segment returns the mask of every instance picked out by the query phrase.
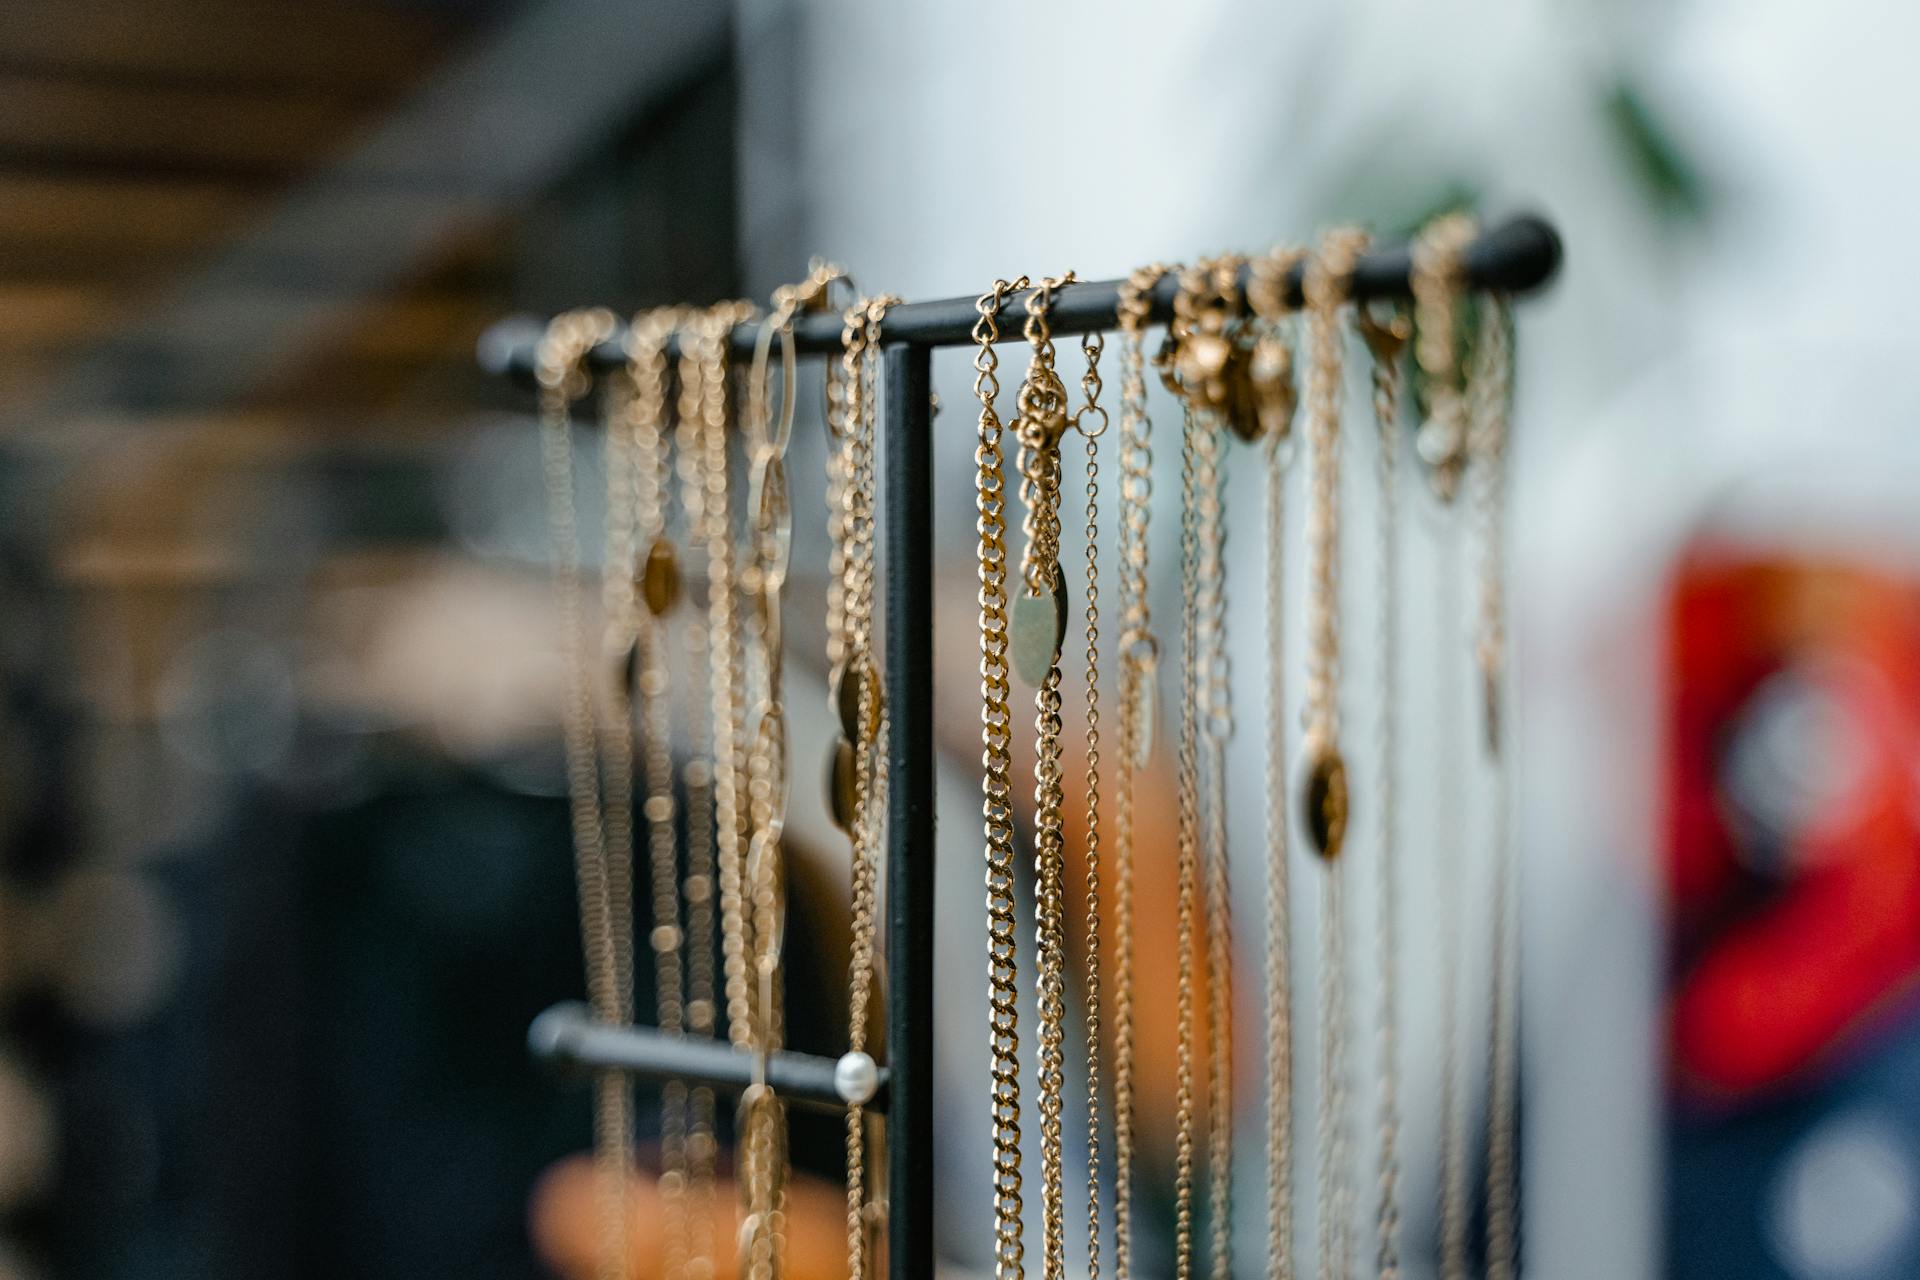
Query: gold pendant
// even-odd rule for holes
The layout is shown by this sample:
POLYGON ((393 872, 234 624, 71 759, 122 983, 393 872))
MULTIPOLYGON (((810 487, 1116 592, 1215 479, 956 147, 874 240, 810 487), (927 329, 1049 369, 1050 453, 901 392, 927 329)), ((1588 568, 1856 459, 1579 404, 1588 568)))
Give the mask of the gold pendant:
POLYGON ((1053 590, 1043 596, 1024 591, 1012 601, 1009 639, 1014 672, 1026 683, 1036 688, 1045 682, 1060 656, 1066 630, 1069 605, 1064 575, 1055 569, 1053 590))
POLYGON ((1348 824, 1350 799, 1347 771, 1343 758, 1336 749, 1321 746, 1314 749, 1305 778, 1303 809, 1308 833, 1317 854, 1326 861, 1335 861, 1341 853, 1348 824))
POLYGON ((665 616, 676 605, 682 594, 682 581, 673 544, 663 537, 655 540, 648 551, 642 568, 640 582, 640 595, 650 613, 657 617, 665 616))

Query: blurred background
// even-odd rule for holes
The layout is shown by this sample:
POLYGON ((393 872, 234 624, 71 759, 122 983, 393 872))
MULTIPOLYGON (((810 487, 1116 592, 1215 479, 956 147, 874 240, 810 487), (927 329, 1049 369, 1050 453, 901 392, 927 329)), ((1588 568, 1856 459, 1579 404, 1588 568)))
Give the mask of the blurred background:
MULTIPOLYGON (((527 1019, 582 988, 556 715, 560 670, 530 398, 479 371, 475 343, 502 315, 765 296, 824 252, 874 292, 975 295, 995 276, 1075 270, 1092 279, 1229 248, 1251 253, 1350 218, 1397 238, 1448 206, 1550 215, 1569 251, 1554 289, 1521 308, 1514 527, 1522 796, 1526 1244, 1531 1275, 1881 1279, 1920 1271, 1920 644, 1913 292, 1920 283, 1920 84, 1907 67, 1920 12, 1901 4, 1597 0, 892 6, 848 0, 8 0, 0 25, 0 1278, 575 1276, 592 1270, 586 1095, 525 1061, 527 1019)), ((955 1276, 985 1268, 984 1003, 970 706, 972 540, 965 352, 938 359, 943 724, 941 1088, 942 1251, 955 1276)), ((845 858, 805 785, 794 789, 793 1041, 823 1053, 844 1042, 845 858)), ((1408 1275, 1432 1275, 1439 947, 1432 913, 1413 912, 1404 947, 1408 1275)), ((801 425, 789 662, 800 778, 824 742, 819 431, 801 425)), ((1435 698, 1463 624, 1432 598, 1450 522, 1410 492, 1408 641, 1410 759, 1446 749, 1435 698)), ((1143 974, 1143 1266, 1167 1263, 1171 976, 1143 974)), ((1263 686, 1256 561, 1237 568, 1236 691, 1253 725, 1263 686)), ((1484 829, 1485 779, 1443 796, 1414 774, 1403 830, 1484 829)), ((1236 930, 1242 1080, 1256 1078, 1260 931, 1249 917, 1236 930)), ((1262 762, 1250 748, 1234 760, 1234 839, 1258 848, 1262 762)), ((841 1158, 834 1123, 795 1129, 795 1161, 830 1182, 841 1158)), ((1242 1089, 1241 1204, 1258 1201, 1260 1099, 1242 1089)), ((1259 491, 1250 468, 1232 484, 1235 538, 1257 542, 1259 491)), ((1407 903, 1433 902, 1450 870, 1409 849, 1407 903)), ((1377 674, 1358 656, 1349 716, 1370 725, 1377 674)), ((1258 1212, 1237 1223, 1244 1274, 1261 1273, 1258 1212)), ((1363 448, 1347 494, 1357 529, 1372 515, 1363 448)), ((1237 900, 1260 901, 1260 859, 1239 857, 1237 900)), ((1314 922, 1300 916, 1294 946, 1306 982, 1314 922)), ((1355 587, 1352 634, 1369 635, 1369 595, 1355 587)), ((1151 955, 1172 922, 1142 919, 1151 955)))

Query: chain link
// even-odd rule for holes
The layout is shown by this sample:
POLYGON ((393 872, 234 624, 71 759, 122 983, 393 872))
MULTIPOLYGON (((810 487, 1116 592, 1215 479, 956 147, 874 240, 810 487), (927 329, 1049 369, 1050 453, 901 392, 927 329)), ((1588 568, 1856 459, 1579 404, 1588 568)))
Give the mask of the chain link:
POLYGON ((1470 389, 1474 400, 1468 446, 1482 540, 1481 597, 1477 657, 1483 680, 1486 741, 1494 778, 1493 874, 1487 1168, 1487 1274, 1490 1280, 1513 1280, 1518 1266, 1518 1191, 1516 1180, 1519 961, 1517 927, 1517 868, 1511 830, 1511 756, 1502 739, 1504 708, 1501 695, 1507 670, 1504 544, 1506 507, 1506 475, 1512 372, 1511 312, 1506 298, 1492 293, 1482 300, 1470 389))
MULTIPOLYGON (((611 312, 597 309, 565 313, 552 319, 536 350, 543 462, 556 603, 566 664, 563 736, 588 994, 596 1019, 617 1025, 631 998, 621 987, 617 919, 608 864, 608 834, 602 795, 599 745, 585 619, 581 545, 574 489, 572 407, 591 387, 585 360, 594 347, 611 336, 615 322, 611 312)), ((602 1280, 620 1280, 625 1275, 627 1243, 626 1189, 629 1166, 630 1088, 623 1073, 608 1070, 597 1075, 594 1093, 594 1128, 602 1226, 598 1273, 602 1280)))
POLYGON ((1375 953, 1378 966, 1376 1048, 1380 1065, 1377 1097, 1376 1268, 1380 1280, 1399 1280, 1399 1226, 1398 907, 1399 897, 1399 767, 1398 763, 1400 559, 1398 542, 1401 356, 1411 330, 1405 313, 1396 309, 1382 316, 1362 307, 1355 320, 1371 355, 1370 383, 1376 431, 1377 559, 1376 646, 1379 699, 1377 730, 1376 800, 1378 853, 1375 953))
MULTIPOLYGON (((1354 262, 1367 241, 1363 233, 1349 227, 1327 232, 1316 255, 1308 261, 1303 284, 1311 353, 1306 401, 1311 468, 1310 505, 1307 526, 1309 564, 1307 731, 1309 761, 1340 760, 1339 690, 1341 682, 1339 572, 1340 530, 1340 430, 1344 344, 1339 319, 1354 262)), ((1320 999, 1321 1070, 1318 1118, 1320 1273, 1323 1280, 1342 1280, 1350 1271, 1351 1255, 1346 1118, 1346 963, 1344 929, 1344 869, 1336 838, 1323 852, 1320 999)))
POLYGON ((1147 591, 1148 533, 1152 484, 1151 425, 1147 410, 1142 331, 1149 315, 1148 293, 1168 269, 1155 263, 1132 272, 1120 290, 1119 321, 1122 333, 1122 383, 1119 440, 1121 471, 1117 583, 1121 629, 1119 679, 1118 767, 1113 783, 1110 852, 1114 878, 1113 1089, 1114 1137, 1114 1278, 1128 1280, 1132 1271, 1132 1185, 1135 1147, 1134 1050, 1134 775, 1150 750, 1158 649, 1152 633, 1147 591))
POLYGON ((1477 230, 1472 219, 1456 212, 1436 219, 1425 227, 1411 246, 1410 280, 1415 312, 1415 355, 1424 379, 1428 413, 1417 435, 1417 452, 1427 465, 1430 484, 1443 503, 1454 501, 1467 458, 1467 427, 1457 359, 1456 316, 1465 282, 1462 254, 1477 230))
POLYGON ((980 404, 976 450, 982 698, 983 798, 988 923, 989 1041, 992 1083, 993 1183, 996 1280, 1020 1280, 1024 1273, 1017 984, 1017 913, 1012 788, 1010 683, 1003 425, 996 410, 998 315, 1008 294, 1028 286, 1025 276, 1014 282, 1000 280, 976 302, 974 392, 980 404))
MULTIPOLYGON (((1267 1008, 1267 1185, 1268 1275, 1271 1280, 1290 1280, 1294 1273, 1293 1189, 1292 1184, 1293 1119, 1290 857, 1285 666, 1285 477, 1295 447, 1290 430, 1267 435, 1265 512, 1266 552, 1267 728, 1266 1004, 1267 1008)), ((1297 249, 1280 249, 1255 262, 1247 300, 1267 325, 1276 327, 1283 313, 1283 280, 1304 255, 1297 249)))
MULTIPOLYGON (((1034 768, 1036 912, 1037 1082, 1041 1133, 1043 1277, 1060 1280, 1065 1270, 1063 1131, 1066 943, 1065 934, 1061 668, 1058 647, 1035 694, 1036 755, 1034 768)), ((1054 289, 1072 280, 1071 271, 1065 277, 1045 279, 1027 296, 1025 334, 1032 351, 1020 394, 1019 462, 1026 513, 1022 576, 1029 596, 1048 596, 1060 587, 1060 453, 1054 414, 1064 418, 1064 396, 1056 370, 1048 314, 1054 289)))
POLYGON ((1085 586, 1086 854, 1086 954, 1085 958, 1087 1139, 1088 1280, 1098 1280, 1100 1272, 1102 1127, 1101 1086, 1102 1023, 1100 814, 1099 599, 1098 537, 1099 529, 1098 441, 1108 425, 1108 413, 1098 400, 1104 385, 1098 369, 1105 342, 1099 333, 1084 335, 1081 344, 1086 364, 1082 380, 1083 404, 1073 417, 1085 446, 1085 586))

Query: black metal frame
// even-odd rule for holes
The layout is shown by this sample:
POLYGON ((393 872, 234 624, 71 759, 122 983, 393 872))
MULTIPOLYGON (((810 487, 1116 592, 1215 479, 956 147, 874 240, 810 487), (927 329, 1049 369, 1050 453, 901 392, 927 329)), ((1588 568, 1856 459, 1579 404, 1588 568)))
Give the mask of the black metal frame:
MULTIPOLYGON (((885 570, 885 700, 893 712, 890 729, 886 947, 888 1016, 882 1092, 873 1100, 888 1116, 890 1280, 924 1280, 934 1273, 933 1190, 933 1003, 935 765, 932 719, 933 691, 933 558, 930 358, 934 347, 970 345, 977 313, 972 297, 894 305, 880 324, 887 400, 881 474, 885 570)), ((751 1080, 752 1059, 718 1042, 697 1045, 644 1028, 612 1028, 593 1023, 578 1005, 548 1010, 529 1030, 530 1047, 542 1059, 593 1069, 616 1069, 654 1078, 679 1078, 737 1091, 751 1080)), ((1558 235, 1544 219, 1524 215, 1482 234, 1465 251, 1463 262, 1468 287, 1519 294, 1539 289, 1556 273, 1562 255, 1558 235)), ((1116 328, 1120 281, 1071 284, 1056 290, 1050 314, 1055 333, 1066 335, 1116 328)), ((839 1106, 831 1059, 781 1051, 767 1061, 767 1078, 782 1094, 814 1105, 839 1106)), ((496 326, 481 342, 481 362, 493 372, 530 382, 539 322, 509 319, 496 326)), ((1349 288, 1358 301, 1408 296, 1410 255, 1404 244, 1368 254, 1356 264, 1349 288)), ((841 319, 813 313, 795 320, 796 345, 802 353, 827 354, 841 351, 841 319)), ((621 368, 628 357, 618 338, 596 347, 589 361, 598 372, 621 368)), ((1167 277, 1151 294, 1152 323, 1171 318, 1177 281, 1167 277)), ((734 352, 751 353, 759 326, 747 323, 732 331, 734 352)), ((1289 306, 1301 304, 1298 267, 1286 282, 1289 306)), ((1008 315, 1023 315, 1025 295, 1015 293, 1004 304, 1008 315)))

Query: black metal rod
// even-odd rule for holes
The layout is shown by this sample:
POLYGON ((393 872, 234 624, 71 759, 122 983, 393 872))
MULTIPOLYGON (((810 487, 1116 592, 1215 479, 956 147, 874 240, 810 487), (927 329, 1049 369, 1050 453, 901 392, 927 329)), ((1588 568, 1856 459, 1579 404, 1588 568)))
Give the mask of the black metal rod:
MULTIPOLYGON (((614 1069, 652 1080, 681 1080, 737 1093, 746 1089, 753 1081, 753 1056, 720 1040, 664 1034, 655 1028, 610 1026, 595 1020, 584 1004, 569 1002, 552 1006, 533 1020, 528 1031, 529 1050, 537 1060, 559 1067, 586 1070, 614 1069)), ((769 1056, 766 1081, 786 1100, 841 1112, 847 1106, 834 1085, 836 1060, 782 1050, 769 1056)), ((889 1106, 889 1071, 881 1068, 879 1089, 867 1106, 884 1111, 889 1106)))
MULTIPOLYGON (((1551 225, 1538 215, 1521 215, 1483 233, 1466 248, 1462 264, 1470 288, 1519 294, 1536 290, 1553 278, 1562 258, 1560 239, 1551 225)), ((881 323, 882 341, 937 348, 969 344, 977 315, 973 297, 900 304, 890 309, 881 323)), ((1050 314, 1055 335, 1069 335, 1115 329, 1121 280, 1072 284, 1057 290, 1050 314)), ((543 326, 538 319, 519 317, 498 322, 479 342, 480 363, 491 372, 531 383, 534 348, 543 326)), ((1404 244, 1379 249, 1360 258, 1351 277, 1351 295, 1360 300, 1406 297, 1410 292, 1410 248, 1404 244)), ((842 320, 835 314, 805 314, 794 322, 798 350, 815 354, 841 351, 842 320)), ((1158 324, 1171 317, 1178 281, 1168 276, 1153 289, 1151 319, 1158 324)), ((619 369, 627 361, 621 338, 597 346, 590 361, 600 371, 619 369)), ((735 328, 730 342, 736 355, 751 354, 757 335, 757 323, 735 328)), ((1286 298, 1289 307, 1301 306, 1301 269, 1297 264, 1287 277, 1286 298)), ((1025 294, 1014 294, 1003 304, 1006 315, 1023 316, 1025 294)), ((1006 338, 1018 338, 1018 325, 1005 327, 1006 338)))
POLYGON ((925 1280, 934 1275, 934 1097, 935 763, 933 733, 934 666, 932 397, 929 346, 895 343, 885 348, 885 410, 882 463, 885 573, 885 694, 887 706, 908 709, 891 717, 889 732, 889 808, 887 818, 887 1047, 893 1090, 888 1122, 889 1214, 889 1271, 891 1280, 925 1280))

